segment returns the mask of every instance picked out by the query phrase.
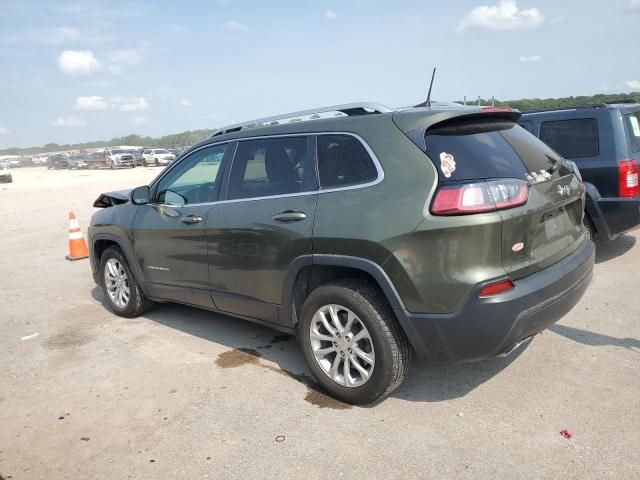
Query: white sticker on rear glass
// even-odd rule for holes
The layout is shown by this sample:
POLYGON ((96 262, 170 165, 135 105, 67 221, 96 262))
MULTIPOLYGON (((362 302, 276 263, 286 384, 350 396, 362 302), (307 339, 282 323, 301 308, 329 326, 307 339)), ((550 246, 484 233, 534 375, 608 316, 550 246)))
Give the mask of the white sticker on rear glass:
POLYGON ((640 123, 637 117, 633 115, 629 117, 632 127, 634 135, 634 136, 639 137, 640 137, 640 123))
POLYGON ((446 178, 449 178, 456 169, 456 163, 453 155, 446 152, 441 152, 440 155, 441 166, 441 170, 446 178))

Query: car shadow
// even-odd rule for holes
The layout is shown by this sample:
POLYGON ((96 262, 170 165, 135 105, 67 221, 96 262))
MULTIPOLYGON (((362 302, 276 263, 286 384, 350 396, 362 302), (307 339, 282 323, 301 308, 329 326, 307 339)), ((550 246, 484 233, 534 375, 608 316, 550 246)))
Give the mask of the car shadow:
MULTIPOLYGON (((295 338, 260 325, 221 314, 179 304, 168 303, 158 305, 142 316, 147 319, 170 328, 225 346, 229 349, 212 360, 220 368, 235 368, 254 365, 288 377, 305 385, 308 389, 305 401, 324 408, 342 409, 351 407, 327 396, 313 378, 295 338)), ((446 401, 464 396, 509 366, 527 347, 523 346, 507 357, 495 358, 469 364, 433 363, 414 357, 406 380, 391 396, 409 401, 434 402, 446 401)), ((95 287, 91 295, 98 301, 105 303, 101 288, 95 287)))
POLYGON ((625 348, 640 353, 640 340, 633 338, 618 338, 581 329, 564 325, 556 324, 549 327, 549 330, 573 341, 589 346, 615 346, 625 348))
POLYGON ((602 263, 623 255, 629 251, 635 246, 636 242, 635 236, 629 235, 623 235, 610 242, 596 242, 596 257, 595 261, 597 264, 602 263))

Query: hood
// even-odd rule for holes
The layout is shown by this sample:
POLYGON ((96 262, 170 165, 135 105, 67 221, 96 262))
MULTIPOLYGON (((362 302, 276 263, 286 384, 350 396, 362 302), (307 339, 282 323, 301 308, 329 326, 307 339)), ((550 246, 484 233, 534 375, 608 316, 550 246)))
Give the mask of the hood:
POLYGON ((127 190, 122 190, 103 193, 97 198, 93 205, 94 207, 99 208, 106 208, 129 202, 130 198, 129 195, 132 189, 125 189, 127 190))

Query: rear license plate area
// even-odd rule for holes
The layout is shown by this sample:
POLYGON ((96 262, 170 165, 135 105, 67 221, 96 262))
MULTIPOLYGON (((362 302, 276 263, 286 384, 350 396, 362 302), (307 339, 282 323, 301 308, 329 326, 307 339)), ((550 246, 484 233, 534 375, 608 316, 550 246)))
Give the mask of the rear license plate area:
POLYGON ((544 214, 542 218, 546 239, 549 240, 557 238, 561 236, 571 228, 571 222, 568 214, 564 207, 544 214))

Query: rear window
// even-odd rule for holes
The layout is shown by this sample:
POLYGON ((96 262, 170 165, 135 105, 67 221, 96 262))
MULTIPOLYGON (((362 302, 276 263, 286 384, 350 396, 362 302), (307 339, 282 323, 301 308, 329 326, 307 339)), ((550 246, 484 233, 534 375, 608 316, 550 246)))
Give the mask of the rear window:
POLYGON ((564 157, 568 159, 593 157, 598 155, 599 151, 598 126, 595 119, 575 119, 571 120, 550 121, 541 123, 540 132, 540 139, 564 157))
POLYGON ((630 149, 632 153, 640 152, 640 112, 637 112, 627 115, 627 123, 630 141, 630 149))
POLYGON ((527 174, 549 169, 560 157, 537 138, 513 122, 500 119, 471 119, 461 120, 455 119, 452 121, 444 122, 428 130, 426 134, 426 152, 438 169, 440 181, 446 182, 464 181, 478 179, 503 178, 516 178, 527 180, 527 174))

